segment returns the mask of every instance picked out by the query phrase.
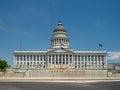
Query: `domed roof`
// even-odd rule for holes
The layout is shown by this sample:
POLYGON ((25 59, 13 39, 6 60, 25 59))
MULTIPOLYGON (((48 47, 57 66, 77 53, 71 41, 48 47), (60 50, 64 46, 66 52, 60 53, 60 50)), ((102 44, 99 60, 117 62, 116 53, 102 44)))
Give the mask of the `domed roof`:
POLYGON ((62 26, 62 22, 60 21, 58 21, 58 25, 57 26, 54 30, 54 32, 61 31, 66 32, 65 28, 62 26))

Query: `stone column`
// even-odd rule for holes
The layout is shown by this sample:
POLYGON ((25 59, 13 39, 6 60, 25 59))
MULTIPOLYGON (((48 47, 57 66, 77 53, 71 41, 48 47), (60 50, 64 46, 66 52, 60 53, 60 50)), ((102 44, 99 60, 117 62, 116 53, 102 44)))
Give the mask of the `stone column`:
POLYGON ((88 68, 91 68, 92 56, 91 54, 90 56, 90 60, 89 65, 90 67, 88 68))
POLYGON ((63 63, 63 55, 61 55, 61 66, 63 63))
POLYGON ((25 55, 25 69, 27 66, 27 55, 25 55))
POLYGON ((54 39, 53 41, 53 45, 51 46, 54 46, 54 39))
POLYGON ((76 68, 78 68, 78 55, 76 55, 76 68))
POLYGON ((95 70, 95 63, 96 55, 94 55, 93 63, 93 67, 95 70))
POLYGON ((73 54, 71 58, 72 60, 72 66, 74 63, 73 58, 74 60, 73 54))
POLYGON ((30 55, 28 55, 27 65, 27 69, 29 67, 30 55))
POLYGON ((64 57, 65 61, 65 66, 66 64, 66 53, 64 57))
POLYGON ((85 68, 85 55, 83 55, 83 68, 85 68))
POLYGON ((37 66, 37 59, 35 54, 35 69, 37 66))
POLYGON ((56 45, 58 45, 58 38, 56 41, 56 45))
POLYGON ((33 68, 34 64, 34 55, 32 55, 32 59, 30 62, 30 66, 31 64, 33 68), (32 60, 32 64, 31 63, 32 60))
POLYGON ((68 65, 70 65, 70 55, 68 53, 68 65))
POLYGON ((95 68, 98 68, 98 59, 99 61, 98 56, 100 55, 97 55, 96 65, 97 67, 95 68))
POLYGON ((54 63, 56 66, 56 55, 54 55, 54 63))
POLYGON ((58 66, 59 64, 59 53, 58 55, 58 66))
POLYGON ((100 54, 99 66, 100 69, 101 67, 102 56, 100 54))
POLYGON ((56 45, 56 40, 55 38, 54 43, 55 43, 54 46, 56 45))
MULTIPOLYGON (((89 58, 89 59, 88 61, 88 56, 87 54, 86 57, 86 67, 88 70, 89 66, 90 57, 89 58)), ((89 56, 92 56, 90 54, 89 56)))
POLYGON ((105 54, 104 56, 104 60, 103 58, 104 66, 102 67, 107 68, 107 63, 106 65, 107 62, 105 54))
POLYGON ((53 61, 52 58, 52 54, 51 56, 51 65, 53 61))
POLYGON ((23 68, 23 63, 24 65, 23 60, 23 55, 21 55, 22 57, 22 61, 21 59, 22 65, 23 68))
POLYGON ((49 64, 49 55, 47 55, 47 64, 49 64))
POLYGON ((14 66, 18 65, 17 64, 16 54, 15 56, 14 54, 14 66))

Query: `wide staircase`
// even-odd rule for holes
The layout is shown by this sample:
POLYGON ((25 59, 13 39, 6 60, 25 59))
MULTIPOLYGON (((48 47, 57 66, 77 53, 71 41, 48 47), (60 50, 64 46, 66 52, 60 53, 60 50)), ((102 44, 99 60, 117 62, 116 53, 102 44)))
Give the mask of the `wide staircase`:
POLYGON ((4 73, 4 77, 13 77, 14 73, 12 70, 13 69, 7 69, 5 75, 4 73))
POLYGON ((18 73, 14 73, 14 77, 24 77, 25 75, 25 73, 23 72, 16 72, 18 73))
POLYGON ((25 73, 23 72, 13 72, 13 70, 11 69, 7 69, 5 75, 4 73, 4 77, 24 77, 25 75, 25 73))

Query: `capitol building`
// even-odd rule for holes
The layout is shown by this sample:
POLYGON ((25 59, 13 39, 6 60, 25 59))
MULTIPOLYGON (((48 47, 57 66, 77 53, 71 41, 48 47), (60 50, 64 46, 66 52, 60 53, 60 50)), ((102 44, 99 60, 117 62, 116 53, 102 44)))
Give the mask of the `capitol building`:
POLYGON ((74 50, 68 46, 71 44, 69 43, 70 39, 69 39, 67 31, 62 24, 62 23, 60 20, 57 25, 53 31, 52 36, 50 40, 51 45, 49 49, 45 51, 40 50, 36 51, 32 51, 16 50, 14 52, 14 67, 17 68, 25 69, 25 68, 29 69, 46 70, 103 70, 107 68, 106 51, 98 50, 88 51, 74 50))

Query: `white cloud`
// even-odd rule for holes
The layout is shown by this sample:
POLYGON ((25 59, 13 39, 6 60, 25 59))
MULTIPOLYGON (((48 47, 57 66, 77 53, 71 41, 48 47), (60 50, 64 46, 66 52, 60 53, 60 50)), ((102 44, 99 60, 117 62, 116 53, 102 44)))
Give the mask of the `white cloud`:
POLYGON ((120 52, 108 52, 108 54, 107 59, 110 60, 116 60, 120 59, 120 52))

